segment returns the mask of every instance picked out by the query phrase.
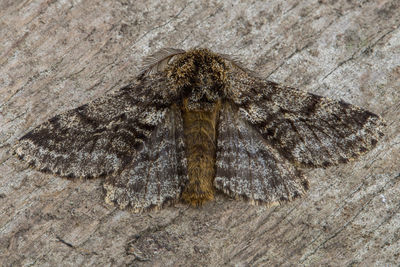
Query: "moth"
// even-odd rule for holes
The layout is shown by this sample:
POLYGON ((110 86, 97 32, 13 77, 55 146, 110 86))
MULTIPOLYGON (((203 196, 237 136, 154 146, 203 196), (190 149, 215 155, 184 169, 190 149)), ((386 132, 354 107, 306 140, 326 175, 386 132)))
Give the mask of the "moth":
POLYGON ((323 168, 352 160, 372 149, 383 134, 384 121, 377 115, 356 106, 287 87, 258 77, 229 56, 215 53, 207 49, 194 49, 187 51, 176 49, 163 49, 145 60, 144 69, 136 79, 128 85, 103 97, 54 117, 35 128, 20 139, 15 150, 18 156, 39 169, 67 177, 104 177, 105 201, 138 212, 182 200, 195 206, 201 205, 214 198, 216 191, 220 191, 231 197, 247 199, 254 203, 271 205, 291 200, 303 195, 308 188, 308 181, 302 172, 303 168, 323 168))

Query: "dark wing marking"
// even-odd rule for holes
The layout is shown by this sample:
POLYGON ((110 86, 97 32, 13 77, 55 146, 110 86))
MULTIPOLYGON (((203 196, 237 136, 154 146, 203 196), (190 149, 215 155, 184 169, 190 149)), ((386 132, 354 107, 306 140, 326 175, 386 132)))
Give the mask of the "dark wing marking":
POLYGON ((122 209, 127 207, 136 212, 155 207, 159 207, 168 202, 174 202, 179 199, 184 185, 188 182, 183 132, 183 126, 182 117, 179 109, 174 104, 171 108, 166 110, 165 119, 152 133, 150 137, 122 172, 106 178, 104 186, 107 192, 106 198, 106 202, 116 204, 122 209))
POLYGON ((166 109, 172 102, 173 95, 168 95, 166 88, 165 76, 158 74, 149 77, 133 85, 126 86, 116 92, 54 117, 36 128, 21 138, 16 148, 16 153, 22 158, 42 171, 48 171, 69 177, 95 177, 108 174, 122 169, 131 162, 134 156, 154 129, 162 120, 165 115, 166 109))
POLYGON ((308 187, 308 183, 299 170, 286 159, 279 154, 278 151, 269 145, 255 128, 242 118, 238 112, 238 108, 233 104, 227 102, 223 104, 220 112, 217 142, 216 169, 216 176, 214 182, 215 187, 223 191, 230 196, 247 198, 257 203, 262 203, 273 204, 291 200, 302 195, 308 187))
POLYGON ((355 158, 373 148, 382 135, 382 129, 385 123, 379 116, 353 105, 340 101, 333 100, 283 86, 251 76, 238 67, 234 67, 230 75, 231 83, 226 96, 238 105, 240 114, 258 130, 269 144, 275 148, 285 157, 301 166, 314 167, 325 167, 348 161, 355 158))

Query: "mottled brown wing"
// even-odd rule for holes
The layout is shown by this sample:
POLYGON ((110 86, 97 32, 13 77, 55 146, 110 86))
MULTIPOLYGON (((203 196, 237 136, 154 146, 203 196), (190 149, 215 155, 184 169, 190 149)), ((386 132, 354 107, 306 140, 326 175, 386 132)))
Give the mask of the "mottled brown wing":
POLYGON ((122 209, 129 208, 135 212, 139 212, 147 209, 159 207, 169 202, 175 202, 180 198, 182 190, 188 181, 183 131, 183 124, 180 109, 174 105, 171 108, 167 109, 163 123, 153 131, 151 135, 131 161, 122 172, 106 178, 104 186, 107 192, 106 199, 106 203, 114 203, 122 209))
POLYGON ((216 176, 214 182, 214 186, 232 197, 241 197, 249 199, 257 203, 275 204, 291 200, 299 196, 303 195, 308 187, 308 183, 300 171, 285 158, 263 138, 259 131, 248 122, 241 117, 235 104, 226 102, 221 106, 218 128, 216 163, 216 176))
POLYGON ((146 140, 162 121, 167 111, 167 107, 172 103, 174 94, 166 95, 166 83, 163 75, 153 75, 135 84, 127 86, 111 94, 93 101, 77 108, 56 116, 34 129, 19 140, 15 150, 18 156, 22 158, 42 171, 47 171, 69 177, 95 177, 109 174, 125 168, 133 159, 146 140))
POLYGON ((278 151, 282 156, 303 167, 325 167, 346 162, 355 158, 373 148, 382 135, 382 129, 385 123, 379 116, 353 105, 282 86, 272 82, 262 80, 248 74, 240 68, 234 68, 230 75, 231 85, 227 92, 227 97, 239 107, 239 114, 259 132, 267 143, 278 151))

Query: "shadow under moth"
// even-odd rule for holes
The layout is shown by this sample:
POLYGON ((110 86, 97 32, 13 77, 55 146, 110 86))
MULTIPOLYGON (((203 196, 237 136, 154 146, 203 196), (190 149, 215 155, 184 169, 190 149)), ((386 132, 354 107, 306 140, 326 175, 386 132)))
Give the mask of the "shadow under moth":
POLYGON ((106 203, 114 203, 122 209, 127 208, 137 212, 181 200, 196 206, 213 199, 217 189, 232 197, 244 198, 258 204, 264 203, 268 205, 289 201, 304 194, 308 187, 308 182, 302 173, 301 168, 326 167, 347 162, 372 149, 382 135, 383 121, 379 116, 353 105, 297 90, 261 79, 228 56, 214 53, 207 49, 194 49, 187 51, 176 49, 163 49, 145 60, 144 69, 134 82, 108 95, 54 117, 34 129, 19 140, 15 150, 18 156, 39 169, 64 176, 89 178, 105 176, 106 203))

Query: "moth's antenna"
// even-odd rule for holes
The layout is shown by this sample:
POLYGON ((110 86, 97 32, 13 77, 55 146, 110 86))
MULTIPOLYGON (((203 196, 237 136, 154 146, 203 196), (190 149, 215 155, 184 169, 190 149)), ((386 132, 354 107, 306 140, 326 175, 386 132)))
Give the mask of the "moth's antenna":
POLYGON ((142 63, 141 69, 140 76, 153 74, 164 69, 170 61, 171 60, 173 56, 180 54, 185 53, 185 50, 172 48, 164 48, 159 51, 145 58, 142 63))

